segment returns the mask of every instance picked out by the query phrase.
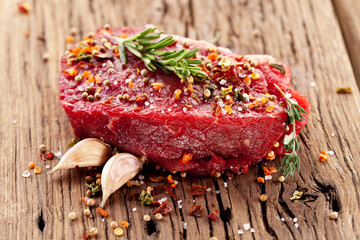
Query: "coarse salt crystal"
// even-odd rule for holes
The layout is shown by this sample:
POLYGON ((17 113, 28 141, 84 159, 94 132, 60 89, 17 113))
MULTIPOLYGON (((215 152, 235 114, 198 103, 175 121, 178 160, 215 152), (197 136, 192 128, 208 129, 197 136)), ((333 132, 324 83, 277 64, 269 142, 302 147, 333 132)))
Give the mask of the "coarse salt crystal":
POLYGON ((330 150, 326 152, 328 153, 328 154, 332 156, 333 154, 334 156, 334 151, 330 150))
POLYGON ((311 82, 310 85, 310 86, 315 87, 316 85, 316 83, 315 82, 311 82))
POLYGON ((220 82, 221 86, 222 85, 226 84, 226 80, 222 79, 220 82))
POLYGON ((132 210, 134 213, 137 209, 138 208, 133 208, 132 210))
POLYGON ((176 180, 174 180, 174 184, 177 185, 178 183, 178 181, 176 180))
POLYGON ((299 219, 295 218, 292 220, 296 223, 298 220, 299 219))
POLYGON ((297 223, 296 222, 294 226, 297 228, 299 228, 299 224, 297 223))
POLYGON ((207 188, 207 192, 210 192, 211 190, 211 188, 207 188))
POLYGON ((265 175, 265 180, 271 180, 272 178, 272 176, 270 175, 265 175))
POLYGON ((49 165, 46 165, 45 168, 48 169, 52 166, 49 165))
POLYGON ((167 198, 165 197, 162 198, 157 201, 161 204, 167 200, 167 198))
POLYGON ((249 225, 248 223, 243 225, 244 227, 245 232, 246 231, 250 229, 250 224, 249 225))
POLYGON ((197 202, 195 201, 197 200, 193 200, 193 203, 197 202))
POLYGON ((243 110, 242 107, 238 107, 238 111, 242 111, 243 110))
POLYGON ((58 151, 54 153, 55 156, 59 158, 62 156, 62 152, 60 151, 58 151))
POLYGON ((227 182, 224 182, 224 187, 227 188, 227 182))
POLYGON ((216 190, 215 192, 216 194, 220 194, 220 190, 216 190))
POLYGON ((13 120, 13 123, 16 124, 17 122, 17 120, 13 120))
POLYGON ((128 83, 133 79, 126 79, 125 82, 128 83))
POLYGON ((143 175, 139 175, 139 180, 144 180, 145 177, 143 175))
POLYGON ((185 113, 188 112, 187 108, 185 107, 183 107, 183 110, 185 113))
POLYGON ((287 98, 291 98, 292 95, 290 93, 286 93, 285 95, 287 98))
POLYGON ((238 231, 238 235, 239 233, 240 235, 244 233, 242 229, 239 229, 238 231))
POLYGON ((250 232, 254 233, 256 231, 254 230, 256 229, 252 228, 251 227, 250 232))
POLYGON ((187 229, 187 223, 186 222, 182 222, 183 228, 183 229, 187 229))
POLYGON ((284 222, 286 220, 284 218, 280 218, 282 219, 280 220, 284 222))
POLYGON ((105 222, 105 219, 103 217, 102 222, 105 222))
POLYGON ((116 81, 114 81, 114 85, 117 85, 119 83, 116 81))
POLYGON ((335 136, 335 133, 331 133, 331 136, 335 136))
POLYGON ((143 185, 145 183, 142 181, 140 181, 140 184, 143 185))
POLYGON ((145 106, 149 106, 150 104, 150 103, 146 101, 144 104, 145 106))
POLYGON ((22 177, 28 178, 30 176, 30 172, 27 170, 25 170, 22 175, 22 177))

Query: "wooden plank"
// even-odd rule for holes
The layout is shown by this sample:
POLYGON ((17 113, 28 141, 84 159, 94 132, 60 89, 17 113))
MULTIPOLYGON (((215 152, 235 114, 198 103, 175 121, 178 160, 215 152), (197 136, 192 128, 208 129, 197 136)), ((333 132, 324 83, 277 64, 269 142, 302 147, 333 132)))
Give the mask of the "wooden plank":
POLYGON ((360 1, 344 0, 342 1, 338 0, 333 0, 334 10, 338 18, 339 22, 346 45, 347 49, 352 64, 353 70, 359 87, 360 85, 360 57, 358 53, 360 52, 360 18, 358 14, 360 10, 360 1))
MULTIPOLYGON (((3 89, 0 99, 2 106, 0 110, 1 121, 0 128, 0 183, 5 194, 0 194, 0 227, 8 239, 23 239, 25 234, 27 239, 74 239, 95 226, 99 229, 98 239, 115 239, 109 225, 112 220, 128 220, 131 226, 125 233, 124 239, 208 239, 214 235, 219 239, 263 239, 267 238, 288 239, 353 239, 360 238, 360 220, 359 173, 359 116, 360 100, 351 66, 332 5, 329 0, 284 1, 280 0, 262 1, 204 1, 181 0, 127 1, 91 1, 81 0, 41 1, 30 1, 32 9, 29 15, 20 15, 12 1, 0 1, 0 31, 2 35, 0 53, 0 84, 3 89), (301 149, 302 167, 300 175, 281 184, 274 179, 261 186, 256 183, 256 178, 262 174, 261 165, 252 168, 248 174, 231 179, 191 178, 181 179, 175 191, 179 199, 183 200, 181 210, 176 202, 167 200, 174 211, 163 221, 153 221, 155 232, 147 226, 142 219, 143 215, 151 213, 154 208, 146 208, 130 198, 150 184, 154 187, 162 185, 147 182, 139 188, 124 188, 115 193, 109 200, 110 217, 103 222, 92 208, 92 218, 82 216, 83 207, 79 200, 85 194, 84 171, 63 171, 50 176, 44 175, 45 169, 37 156, 37 147, 43 142, 54 151, 66 152, 66 145, 73 135, 67 117, 58 104, 57 78, 59 71, 59 58, 68 46, 65 40, 70 28, 75 26, 81 31, 76 40, 83 34, 93 30, 107 22, 114 26, 141 26, 148 23, 159 25, 169 33, 183 35, 198 39, 212 40, 217 31, 221 32, 220 45, 230 47, 237 53, 270 54, 292 67, 294 87, 309 97, 312 105, 311 117, 307 126, 301 133, 301 149), (44 173, 26 178, 20 177, 30 161, 34 161, 42 166, 44 173), (212 189, 206 196, 192 198, 190 194, 192 184, 202 184, 212 189), (194 204, 193 200, 204 208, 204 217, 196 218, 187 215, 188 209, 194 204), (307 189, 308 197, 304 200, 290 202, 291 193, 299 187, 307 189), (317 158, 321 150, 332 150, 336 153, 325 163, 320 163, 317 158), (353 95, 338 95, 335 91, 337 87, 346 85, 353 88, 353 95), (221 210, 221 218, 214 222, 207 221, 206 216, 215 209, 221 210), (244 223, 250 223, 256 233, 247 232, 238 236, 238 229, 244 229, 244 223), (340 216, 337 221, 329 221, 328 214, 332 211, 339 211, 340 216), (77 211, 78 217, 74 223, 66 217, 70 211, 77 211), (259 203, 258 198, 261 193, 267 193, 270 199, 265 203, 259 203), (48 62, 43 61, 42 55, 48 51, 50 57, 48 62), (295 228, 294 218, 298 219, 299 228, 295 228), (30 34, 29 39, 23 35, 27 30, 30 34), (187 229, 183 229, 183 222, 187 222, 187 229), (226 215, 226 208, 232 213, 226 215)), ((280 159, 274 163, 264 162, 263 165, 279 167, 280 159)), ((156 198, 169 197, 165 192, 158 194, 156 198)), ((46 163, 54 167, 56 161, 46 163)))

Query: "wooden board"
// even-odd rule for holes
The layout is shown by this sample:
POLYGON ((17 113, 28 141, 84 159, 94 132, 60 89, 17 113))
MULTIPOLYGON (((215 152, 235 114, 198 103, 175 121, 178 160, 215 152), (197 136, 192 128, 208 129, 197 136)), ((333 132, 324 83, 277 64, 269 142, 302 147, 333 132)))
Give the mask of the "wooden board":
MULTIPOLYGON (((109 225, 112 220, 130 221, 130 227, 120 239, 209 239, 214 236, 221 239, 360 239, 360 198, 359 193, 360 143, 360 97, 338 20, 331 0, 283 0, 255 1, 182 0, 124 1, 64 0, 55 1, 31 0, 31 12, 27 15, 18 13, 15 1, 0 1, 0 83, 2 87, 0 115, 0 183, 2 190, 0 197, 0 219, 1 239, 81 239, 81 234, 96 226, 99 231, 97 239, 116 239, 109 225), (64 112, 58 104, 57 78, 60 70, 59 59, 69 45, 65 41, 71 27, 77 27, 79 31, 76 40, 88 32, 93 31, 106 23, 116 26, 142 26, 148 23, 158 25, 169 33, 211 41, 218 32, 222 33, 218 45, 228 47, 240 54, 270 54, 292 67, 294 88, 310 98, 312 108, 308 125, 301 133, 301 172, 293 178, 288 178, 282 185, 275 180, 280 174, 274 175, 274 179, 263 185, 256 184, 256 178, 262 174, 261 165, 279 167, 281 160, 252 167, 248 174, 231 179, 191 178, 179 179, 180 185, 176 187, 176 194, 182 201, 182 209, 177 208, 177 203, 168 200, 173 210, 163 221, 154 221, 147 225, 142 219, 144 214, 152 213, 153 207, 143 207, 131 197, 149 184, 154 187, 158 185, 145 180, 145 184, 138 188, 122 188, 108 200, 110 217, 103 222, 92 208, 93 218, 82 216, 83 206, 79 199, 85 195, 84 172, 75 170, 65 171, 47 176, 39 158, 37 148, 43 142, 54 151, 66 152, 69 140, 73 137, 72 129, 64 112), (26 178, 21 177, 31 160, 42 166, 44 173, 26 178), (206 196, 193 198, 190 194, 192 184, 202 184, 212 189, 206 196), (204 210, 204 216, 200 218, 189 217, 187 211, 193 204, 194 199, 204 210), (307 189, 306 199, 290 202, 293 191, 299 188, 307 189), (324 164, 318 161, 320 150, 331 150, 335 153, 324 164), (217 208, 222 216, 215 222, 210 222, 205 216, 217 208), (351 86, 354 92, 348 95, 336 94, 336 87, 351 86), (241 236, 238 232, 248 222, 256 232, 245 231, 241 236), (333 211, 339 211, 339 220, 330 221, 327 215, 333 211), (79 217, 73 222, 68 219, 67 214, 74 210, 79 217), (260 193, 267 193, 269 197, 267 202, 262 203, 258 200, 260 193), (44 53, 49 53, 49 61, 44 61, 42 57, 44 53), (293 218, 297 218, 298 229, 295 225, 293 218), (187 228, 183 229, 183 222, 187 222, 187 228), (25 37, 24 32, 29 32, 31 36, 25 37)), ((155 198, 170 197, 165 193, 160 193, 155 198)), ((353 67, 360 67, 358 61, 353 63, 353 67)), ((57 161, 48 162, 53 168, 57 161)))

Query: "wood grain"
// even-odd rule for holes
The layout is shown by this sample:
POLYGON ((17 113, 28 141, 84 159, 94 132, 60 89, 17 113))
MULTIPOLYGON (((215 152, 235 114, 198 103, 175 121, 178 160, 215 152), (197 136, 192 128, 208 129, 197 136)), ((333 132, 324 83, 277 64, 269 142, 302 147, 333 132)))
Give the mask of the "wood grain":
MULTIPOLYGON (((359 121, 360 97, 340 27, 331 0, 304 1, 286 0, 253 1, 179 0, 128 1, 62 0, 57 1, 31 0, 31 13, 27 15, 18 13, 15 1, 1 1, 0 6, 0 85, 2 89, 0 115, 0 184, 3 188, 0 198, 0 228, 2 232, 0 239, 81 239, 81 234, 96 226, 100 230, 97 239, 116 239, 109 225, 112 220, 131 222, 122 239, 208 239, 213 236, 223 239, 360 239, 360 215, 359 176, 360 140, 359 121), (67 143, 73 136, 71 127, 64 112, 58 104, 57 80, 60 69, 59 59, 69 45, 65 41, 71 27, 79 28, 76 40, 88 32, 93 31, 106 23, 116 26, 142 26, 149 23, 158 25, 168 33, 212 41, 217 32, 222 33, 218 45, 228 47, 239 54, 270 54, 292 67, 294 87, 309 98, 312 106, 311 114, 307 127, 300 133, 302 165, 300 174, 280 184, 276 180, 280 174, 274 175, 274 179, 263 185, 256 184, 256 178, 262 175, 261 165, 279 167, 281 160, 263 163, 251 168, 248 174, 230 179, 193 178, 177 179, 181 182, 176 188, 176 194, 183 202, 180 210, 176 202, 167 200, 173 210, 163 221, 152 220, 150 224, 144 224, 143 215, 151 213, 154 209, 143 207, 132 198, 149 184, 154 187, 162 185, 147 181, 138 188, 121 188, 109 200, 107 209, 111 216, 103 222, 92 208, 92 218, 82 216, 83 207, 79 199, 85 195, 84 172, 75 170, 63 171, 48 177, 38 155, 37 147, 43 142, 54 151, 67 151, 67 143), (43 167, 43 173, 26 178, 20 177, 31 160, 43 167), (189 194, 192 184, 200 184, 208 187, 212 190, 204 196, 194 198, 189 194), (186 214, 194 201, 204 209, 204 216, 199 219, 186 214), (306 199, 290 202, 293 191, 299 188, 307 190, 306 199), (317 161, 320 150, 333 150, 335 154, 324 163, 317 161), (352 87, 354 93, 347 95, 336 94, 336 88, 344 85, 352 87), (210 222, 205 216, 218 208, 222 216, 215 222, 210 222), (246 230, 242 236, 237 233, 247 222, 255 229, 255 233, 246 230), (328 213, 339 210, 339 220, 329 221, 328 213), (270 198, 263 204, 258 200, 260 193, 267 193, 270 198), (79 217, 73 222, 67 219, 67 215, 74 210, 79 217), (49 61, 44 61, 42 57, 45 52, 49 54, 49 61), (295 228, 294 218, 298 219, 299 228, 295 228), (183 222, 187 222, 187 229, 183 229, 183 222), (30 37, 23 35, 28 30, 30 37)), ((168 197, 167 193, 161 192, 155 198, 168 197)), ((45 163, 55 166, 56 160, 45 163)), ((360 25, 355 17, 352 23, 360 25)))
POLYGON ((334 8, 336 14, 338 18, 346 45, 347 49, 352 65, 356 80, 357 80, 358 86, 360 85, 360 54, 359 56, 360 48, 360 23, 359 25, 360 18, 358 14, 360 11, 360 1, 344 0, 343 1, 337 0, 333 0, 334 8))

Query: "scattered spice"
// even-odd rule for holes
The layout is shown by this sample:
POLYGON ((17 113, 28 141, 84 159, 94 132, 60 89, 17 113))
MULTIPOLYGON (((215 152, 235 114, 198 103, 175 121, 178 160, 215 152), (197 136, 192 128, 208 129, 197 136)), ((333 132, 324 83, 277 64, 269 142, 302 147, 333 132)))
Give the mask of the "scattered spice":
POLYGON ((91 192, 93 196, 94 195, 98 192, 100 191, 100 186, 99 186, 95 184, 97 183, 93 182, 89 184, 86 184, 86 185, 91 192))
POLYGON ((150 193, 150 192, 143 190, 142 191, 140 194, 139 200, 140 200, 142 205, 151 205, 154 200, 154 198, 150 193))
POLYGON ((286 73, 285 68, 283 65, 274 63, 270 63, 270 67, 271 66, 274 68, 278 69, 281 73, 283 75, 287 74, 286 73))
POLYGON ((83 212, 85 216, 89 216, 91 213, 89 209, 88 208, 83 210, 85 211, 83 212))
POLYGON ((71 43, 75 42, 74 41, 74 37, 70 36, 69 35, 66 39, 66 42, 71 43))
POLYGON ((49 160, 52 160, 53 159, 54 153, 50 152, 45 152, 44 155, 45 158, 49 160))
POLYGON ((110 224, 110 226, 114 229, 118 227, 118 222, 114 221, 113 220, 110 224))
POLYGON ((121 224, 123 228, 128 228, 129 226, 129 222, 125 221, 122 221, 121 224))
POLYGON ((216 210, 214 211, 207 216, 208 218, 209 219, 213 221, 217 221, 216 220, 218 214, 218 210, 216 210))
POLYGON ((163 215, 168 215, 166 214, 170 213, 171 209, 167 204, 168 203, 164 202, 152 213, 155 214, 159 213, 163 215))
POLYGON ((90 234, 87 234, 83 233, 82 236, 83 239, 86 240, 87 240, 91 237, 90 234))
POLYGON ((71 220, 75 220, 76 218, 76 213, 74 212, 70 212, 68 216, 69 219, 71 220))
POLYGON ((293 196, 289 199, 292 200, 298 200, 302 197, 303 193, 304 192, 296 190, 293 192, 293 196))
POLYGON ((162 176, 158 176, 156 177, 149 177, 149 180, 156 183, 159 182, 160 182, 164 179, 163 178, 162 176))
POLYGON ((268 195, 266 194, 261 194, 259 198, 260 202, 261 200, 262 202, 267 201, 268 197, 268 195))
POLYGON ((39 146, 39 151, 41 152, 45 152, 47 149, 46 145, 42 144, 39 146))
POLYGON ((29 164, 29 168, 32 169, 37 165, 33 162, 30 162, 29 164))
POLYGON ((197 205, 195 205, 191 207, 188 213, 190 215, 198 217, 201 217, 202 213, 202 211, 201 206, 197 205))
POLYGON ((96 210, 101 216, 106 217, 110 214, 109 213, 100 207, 96 208, 96 210))
POLYGON ((190 161, 192 160, 193 154, 189 153, 185 153, 183 156, 183 157, 180 161, 180 165, 186 164, 190 161))
POLYGON ((34 169, 34 173, 36 174, 40 174, 42 170, 41 169, 39 166, 35 166, 34 169))
POLYGON ((156 90, 158 90, 162 88, 163 86, 163 84, 161 83, 152 83, 151 86, 152 87, 156 90))
POLYGON ((90 235, 93 236, 97 235, 98 233, 98 229, 94 227, 90 229, 90 235))
POLYGON ((149 215, 144 215, 143 220, 144 218, 144 221, 148 222, 149 220, 150 222, 151 218, 149 215))
POLYGON ((208 55, 208 59, 212 61, 218 60, 217 59, 218 55, 216 53, 212 53, 208 55))
POLYGON ((285 181, 285 177, 284 176, 280 176, 278 179, 279 182, 284 182, 285 181))
POLYGON ((264 183, 264 178, 262 177, 258 177, 257 179, 258 183, 264 183))
POLYGON ((154 215, 156 216, 154 217, 158 220, 164 219, 163 218, 162 214, 158 213, 154 215))
POLYGON ((323 162, 327 160, 327 152, 323 150, 320 154, 319 157, 320 161, 323 162))
POLYGON ((18 2, 18 11, 25 14, 28 14, 30 10, 30 6, 28 2, 20 1, 22 2, 18 2))
POLYGON ((173 186, 171 185, 166 184, 165 187, 166 190, 169 194, 174 200, 175 201, 177 201, 177 196, 175 194, 173 190, 173 186))
POLYGON ((179 89, 178 89, 174 91, 174 99, 177 99, 175 100, 179 99, 180 95, 182 91, 179 89))
POLYGON ((228 114, 231 115, 232 114, 232 110, 231 106, 225 105, 225 109, 228 114))
POLYGON ((172 175, 168 175, 167 178, 169 184, 173 184, 174 183, 174 179, 173 179, 172 175))
POLYGON ((93 198, 91 198, 87 200, 87 205, 91 207, 95 205, 95 202, 93 198))
POLYGON ((277 170, 275 168, 271 167, 268 169, 267 167, 263 167, 264 173, 266 175, 271 175, 273 173, 277 172, 277 170))
POLYGON ((275 107, 274 105, 269 105, 266 109, 265 111, 269 113, 273 111, 275 107))
POLYGON ((191 192, 192 196, 197 196, 206 194, 207 191, 205 190, 208 189, 204 186, 194 185, 193 184, 191 192))
POLYGON ((352 91, 351 87, 340 87, 338 88, 337 88, 336 92, 339 93, 352 93, 352 91))
POLYGON ((329 218, 332 220, 334 220, 338 219, 338 212, 333 212, 329 214, 329 218))
POLYGON ((85 206, 87 206, 87 200, 84 198, 79 199, 84 203, 85 206))
POLYGON ((117 236, 122 236, 123 234, 123 229, 122 229, 118 227, 114 229, 114 234, 117 236))

